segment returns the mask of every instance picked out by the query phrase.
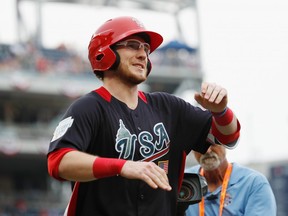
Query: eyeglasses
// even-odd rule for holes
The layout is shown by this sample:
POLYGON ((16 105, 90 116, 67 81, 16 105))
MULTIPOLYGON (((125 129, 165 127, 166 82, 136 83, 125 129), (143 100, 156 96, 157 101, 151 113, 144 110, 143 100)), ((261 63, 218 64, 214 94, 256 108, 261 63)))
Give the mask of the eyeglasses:
POLYGON ((145 52, 146 52, 147 55, 151 54, 150 53, 150 45, 147 43, 143 43, 139 41, 135 40, 126 40, 128 41, 124 41, 114 44, 117 46, 123 46, 129 48, 127 49, 135 50, 137 51, 143 47, 145 52))

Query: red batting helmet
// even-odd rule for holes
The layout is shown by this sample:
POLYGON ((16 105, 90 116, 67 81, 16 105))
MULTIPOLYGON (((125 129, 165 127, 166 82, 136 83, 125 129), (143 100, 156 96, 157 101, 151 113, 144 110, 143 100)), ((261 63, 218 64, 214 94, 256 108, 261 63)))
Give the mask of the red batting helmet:
MULTIPOLYGON (((105 71, 111 68, 115 62, 117 57, 113 50, 112 50, 110 46, 120 41, 129 36, 136 34, 143 33, 149 36, 149 41, 147 41, 150 45, 150 54, 162 43, 163 39, 161 35, 155 32, 146 30, 141 22, 139 22, 136 18, 125 16, 107 20, 102 26, 101 25, 98 29, 93 35, 90 42, 88 47, 89 53, 89 58, 93 71, 105 71)), ((148 75, 151 69, 150 66, 148 69, 148 75)), ((148 59, 148 60, 150 64, 150 60, 148 59)))

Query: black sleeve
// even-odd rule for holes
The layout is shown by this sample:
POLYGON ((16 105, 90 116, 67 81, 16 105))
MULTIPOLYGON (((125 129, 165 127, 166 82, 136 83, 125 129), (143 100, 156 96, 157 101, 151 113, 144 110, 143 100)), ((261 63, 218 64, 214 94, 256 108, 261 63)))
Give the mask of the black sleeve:
POLYGON ((100 123, 99 116, 97 113, 97 105, 91 98, 87 96, 75 101, 67 110, 62 119, 59 123, 54 132, 53 137, 50 142, 49 153, 59 148, 74 148, 81 151, 85 151, 88 147, 91 141, 91 139, 95 134, 96 129, 100 123))

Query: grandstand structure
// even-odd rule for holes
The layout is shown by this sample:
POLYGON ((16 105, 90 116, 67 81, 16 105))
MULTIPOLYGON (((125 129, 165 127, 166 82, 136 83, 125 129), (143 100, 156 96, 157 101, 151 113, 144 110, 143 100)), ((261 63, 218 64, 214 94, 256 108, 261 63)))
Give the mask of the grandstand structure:
MULTIPOLYGON (((20 41, 13 44, 6 44, 0 41, 0 213, 7 214, 26 213, 30 215, 38 215, 45 213, 52 215, 61 215, 69 198, 70 185, 66 182, 61 183, 48 176, 47 172, 46 155, 48 146, 54 130, 63 113, 72 101, 84 94, 101 86, 101 82, 95 77, 91 70, 88 59, 85 59, 74 50, 70 50, 62 45, 54 49, 48 48, 41 44, 41 39, 37 38, 40 30, 36 30, 33 34, 33 40, 20 41)), ((150 56, 153 66, 153 71, 146 82, 140 87, 145 91, 164 91, 181 96, 182 91, 199 89, 203 75, 201 70, 199 46, 189 47, 181 37, 181 27, 179 23, 180 37, 166 44, 150 56)), ((195 0, 159 0, 155 1, 149 0, 126 1, 122 0, 80 0, 52 1, 46 0, 50 2, 64 2, 74 4, 100 5, 121 8, 127 7, 172 13, 177 20, 177 14, 184 8, 190 7, 196 10, 195 0)), ((18 6, 25 0, 18 0, 15 9, 18 15, 18 29, 22 29, 21 11, 18 6)), ((30 0, 39 6, 43 1, 30 0)))

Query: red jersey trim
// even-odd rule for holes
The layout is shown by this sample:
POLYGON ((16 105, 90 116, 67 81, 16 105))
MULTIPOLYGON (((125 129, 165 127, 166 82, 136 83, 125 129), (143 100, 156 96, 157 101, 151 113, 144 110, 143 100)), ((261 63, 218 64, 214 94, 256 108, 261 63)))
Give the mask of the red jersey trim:
POLYGON ((140 99, 141 98, 146 104, 148 103, 147 99, 145 95, 142 91, 138 91, 138 95, 140 99))
POLYGON ((186 159, 187 155, 185 151, 183 151, 182 156, 182 161, 181 165, 180 170, 178 181, 178 193, 180 193, 181 188, 184 176, 186 161, 186 159))
POLYGON ((111 102, 111 98, 112 98, 111 94, 102 86, 101 87, 93 91, 95 92, 101 96, 102 98, 108 102, 111 102))
MULTIPOLYGON (((93 91, 95 92, 101 96, 102 98, 108 102, 111 102, 112 95, 108 92, 108 90, 103 87, 102 85, 101 87, 93 91)), ((138 95, 141 100, 143 100, 147 105, 147 99, 145 95, 142 91, 138 91, 138 95)))
POLYGON ((75 216, 76 214, 77 198, 78 197, 79 185, 80 183, 79 182, 75 182, 75 183, 71 197, 66 211, 68 213, 64 216, 75 216))

